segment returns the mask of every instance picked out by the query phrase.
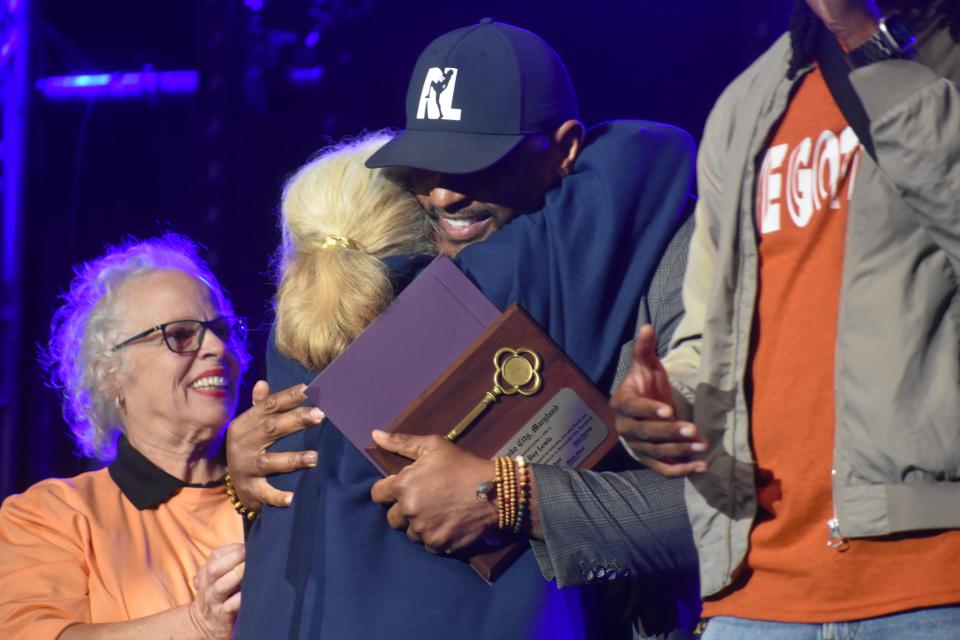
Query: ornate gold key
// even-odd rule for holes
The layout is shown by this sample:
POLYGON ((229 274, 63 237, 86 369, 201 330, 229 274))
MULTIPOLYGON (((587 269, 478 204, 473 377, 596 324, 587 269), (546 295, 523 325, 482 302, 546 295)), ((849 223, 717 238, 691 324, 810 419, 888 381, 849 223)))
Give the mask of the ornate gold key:
POLYGON ((527 397, 535 394, 542 388, 541 359, 537 353, 527 348, 501 348, 494 354, 493 361, 495 369, 493 380, 494 385, 492 391, 487 391, 482 399, 445 437, 452 442, 456 441, 486 409, 490 405, 498 401, 500 396, 519 394, 527 397))

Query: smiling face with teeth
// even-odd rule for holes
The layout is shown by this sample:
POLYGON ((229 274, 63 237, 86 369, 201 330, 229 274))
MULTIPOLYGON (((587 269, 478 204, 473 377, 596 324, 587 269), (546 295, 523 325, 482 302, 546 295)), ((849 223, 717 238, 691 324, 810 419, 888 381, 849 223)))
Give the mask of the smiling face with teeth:
MULTIPOLYGON (((233 415, 237 405, 239 366, 237 354, 212 331, 206 330, 200 350, 194 353, 174 353, 165 345, 161 332, 157 331, 123 348, 118 394, 122 399, 121 413, 128 439, 140 450, 137 444, 168 449, 194 449, 198 443, 216 442, 233 415)), ((188 319, 211 320, 231 312, 220 308, 206 284, 191 275, 178 270, 169 269, 148 272, 124 282, 119 291, 116 317, 124 335, 134 335, 148 327, 171 321, 188 319)))
POLYGON ((545 193, 558 185, 562 177, 569 172, 578 153, 583 134, 583 125, 571 119, 552 132, 530 135, 502 159, 484 170, 467 174, 453 174, 417 169, 409 169, 408 185, 434 225, 436 243, 441 252, 451 257, 470 244, 483 240, 518 215, 535 211, 543 206, 545 193))

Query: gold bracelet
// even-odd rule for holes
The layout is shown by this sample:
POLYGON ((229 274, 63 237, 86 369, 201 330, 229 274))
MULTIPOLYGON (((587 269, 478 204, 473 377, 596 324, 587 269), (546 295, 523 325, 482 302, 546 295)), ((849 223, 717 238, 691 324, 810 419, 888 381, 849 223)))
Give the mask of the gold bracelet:
POLYGON ((504 498, 506 502, 507 514, 505 525, 505 530, 512 530, 516 518, 515 505, 515 490, 516 478, 511 458, 504 457, 504 474, 506 478, 506 486, 504 498))
POLYGON ((224 478, 227 496, 231 504, 237 513, 251 522, 259 516, 259 510, 251 509, 245 506, 237 494, 232 482, 231 476, 227 473, 224 478))
POLYGON ((505 497, 506 491, 506 480, 503 463, 504 461, 503 457, 498 457, 494 459, 494 467, 495 471, 494 482, 496 486, 497 507, 498 517, 498 529, 503 530, 505 526, 507 514, 507 510, 505 497))
POLYGON ((503 531, 511 531, 515 529, 517 520, 518 508, 517 497, 517 481, 516 472, 513 460, 506 456, 500 456, 495 459, 495 481, 498 485, 497 492, 498 528, 503 531))

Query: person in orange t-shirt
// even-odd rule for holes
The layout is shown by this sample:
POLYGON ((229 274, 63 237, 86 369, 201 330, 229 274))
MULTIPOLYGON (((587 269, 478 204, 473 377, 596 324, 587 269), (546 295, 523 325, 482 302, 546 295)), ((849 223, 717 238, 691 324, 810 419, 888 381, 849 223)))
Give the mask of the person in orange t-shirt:
POLYGON ((64 392, 65 412, 81 451, 110 464, 107 468, 66 479, 47 479, 5 500, 0 510, 0 637, 7 639, 150 638, 230 638, 239 604, 244 553, 242 520, 229 502, 224 485, 225 465, 222 447, 224 432, 235 411, 240 377, 249 360, 245 347, 245 322, 233 316, 230 303, 191 240, 171 233, 160 238, 124 244, 81 266, 53 321, 51 342, 44 356, 55 385, 64 392))
POLYGON ((781 38, 725 91, 708 120, 698 164, 699 201, 684 290, 686 317, 673 336, 673 349, 660 363, 651 348, 653 331, 642 329, 626 381, 613 397, 618 429, 634 457, 668 477, 687 475, 685 498, 698 550, 706 640, 799 640, 826 638, 951 640, 960 637, 960 229, 960 6, 954 0, 797 0, 790 33, 781 38))

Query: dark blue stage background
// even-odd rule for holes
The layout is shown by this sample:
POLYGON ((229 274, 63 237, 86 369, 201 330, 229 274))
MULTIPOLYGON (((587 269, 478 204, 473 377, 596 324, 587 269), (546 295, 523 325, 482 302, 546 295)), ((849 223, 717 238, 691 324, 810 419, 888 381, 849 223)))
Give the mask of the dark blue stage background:
POLYGON ((699 138, 708 111, 723 87, 786 27, 790 1, 702 0, 520 0, 485 2, 359 0, 103 0, 97 2, 2 0, 0 70, 2 86, 3 280, 0 295, 0 498, 45 477, 72 475, 89 467, 74 455, 57 400, 36 364, 37 345, 44 342, 56 296, 68 285, 73 263, 90 258, 126 235, 148 236, 170 229, 188 234, 208 247, 207 257, 233 297, 238 312, 251 318, 253 362, 242 396, 262 371, 264 334, 271 318, 269 259, 278 239, 275 214, 283 178, 329 140, 383 126, 402 126, 405 89, 417 53, 435 36, 488 15, 533 30, 553 44, 567 64, 578 91, 586 124, 621 117, 655 119, 682 126, 699 138))

